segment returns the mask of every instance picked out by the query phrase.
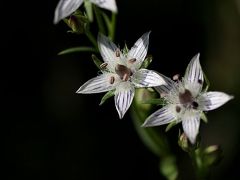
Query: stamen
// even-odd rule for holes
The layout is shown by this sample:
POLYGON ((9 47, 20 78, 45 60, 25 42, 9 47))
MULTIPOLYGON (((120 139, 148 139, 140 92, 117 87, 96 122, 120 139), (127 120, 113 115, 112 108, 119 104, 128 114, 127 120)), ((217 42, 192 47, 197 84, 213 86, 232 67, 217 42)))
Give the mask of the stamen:
POLYGON ((179 80, 180 76, 180 74, 175 74, 177 75, 174 75, 172 79, 175 81, 179 80))
POLYGON ((197 109, 199 105, 197 102, 193 101, 192 104, 193 109, 197 109))
POLYGON ((110 84, 112 84, 116 81, 115 80, 114 76, 111 76, 110 80, 110 84))
POLYGON ((107 67, 108 63, 104 62, 106 63, 102 63, 100 66, 101 69, 105 69, 107 67))
POLYGON ((176 106, 176 111, 178 114, 181 110, 181 107, 180 106, 176 106))
POLYGON ((136 62, 136 58, 131 58, 133 59, 129 59, 128 62, 132 64, 135 62, 136 62))
POLYGON ((116 49, 115 53, 116 57, 120 57, 120 49, 116 49))

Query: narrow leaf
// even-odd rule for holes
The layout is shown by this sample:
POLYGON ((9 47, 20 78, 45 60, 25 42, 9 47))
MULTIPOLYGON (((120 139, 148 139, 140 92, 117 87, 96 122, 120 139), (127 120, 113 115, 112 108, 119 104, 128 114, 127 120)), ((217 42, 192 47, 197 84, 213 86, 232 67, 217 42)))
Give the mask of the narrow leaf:
POLYGON ((209 87, 210 87, 210 82, 205 73, 203 71, 203 75, 206 83, 206 87, 205 87, 204 91, 207 92, 209 87))
POLYGON ((85 2, 84 0, 84 6, 86 10, 87 16, 90 22, 93 22, 93 14, 92 3, 90 1, 86 0, 85 2))
POLYGON ((200 118, 206 123, 208 123, 208 119, 205 113, 203 112, 202 111, 200 118))
POLYGON ((145 69, 149 66, 152 61, 152 57, 153 58, 150 54, 143 62, 141 66, 141 68, 145 68, 145 69))
POLYGON ((125 44, 123 50, 122 50, 124 55, 127 55, 129 51, 129 50, 126 43, 125 44))
POLYGON ((111 97, 114 96, 115 92, 115 90, 110 90, 112 91, 109 91, 103 96, 99 105, 101 105, 107 100, 111 97))
POLYGON ((169 123, 166 128, 165 131, 166 132, 168 132, 171 128, 177 124, 177 121, 172 121, 174 122, 169 123))
POLYGON ((101 70, 100 66, 103 62, 97 58, 93 53, 92 55, 92 59, 94 63, 97 67, 98 68, 101 70))
POLYGON ((58 53, 58 55, 62 55, 71 53, 80 52, 96 52, 98 51, 94 48, 92 47, 88 47, 82 46, 80 47, 74 47, 66 49, 58 53))

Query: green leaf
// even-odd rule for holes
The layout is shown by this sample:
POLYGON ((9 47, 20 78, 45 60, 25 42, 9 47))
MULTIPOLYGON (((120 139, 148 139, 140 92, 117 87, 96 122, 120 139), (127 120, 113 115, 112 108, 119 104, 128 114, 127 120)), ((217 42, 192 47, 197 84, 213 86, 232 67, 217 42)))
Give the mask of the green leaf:
POLYGON ((92 47, 81 46, 79 47, 74 47, 66 49, 58 53, 58 55, 62 55, 71 53, 80 52, 97 52, 97 50, 96 49, 92 47))
POLYGON ((122 51, 124 55, 127 55, 129 51, 129 50, 126 43, 125 43, 124 47, 122 51))
MULTIPOLYGON (((109 18, 106 13, 102 11, 102 16, 104 20, 108 30, 108 34, 110 34, 111 30, 112 24, 109 18)), ((112 39, 111 38, 111 40, 112 40, 112 39)))
POLYGON ((205 113, 203 112, 202 111, 200 118, 206 123, 208 123, 208 119, 205 113))
POLYGON ((101 105, 108 99, 113 96, 114 96, 115 90, 110 90, 112 91, 109 91, 103 96, 99 105, 101 105))
POLYGON ((152 61, 153 58, 150 54, 143 62, 141 66, 141 68, 147 68, 150 64, 152 61))
POLYGON ((206 83, 206 88, 205 86, 204 92, 207 92, 210 86, 210 82, 205 73, 203 71, 203 75, 206 83))
POLYGON ((97 58, 93 53, 92 55, 92 59, 94 63, 97 67, 98 68, 101 70, 100 66, 103 62, 97 58))
POLYGON ((84 2, 84 6, 87 14, 87 16, 90 22, 93 22, 93 13, 92 4, 89 0, 85 0, 84 2))
POLYGON ((98 26, 99 33, 100 32, 105 35, 106 35, 105 29, 102 17, 102 14, 98 7, 95 5, 93 5, 93 8, 97 22, 98 26))
POLYGON ((141 102, 144 104, 149 104, 162 105, 166 105, 166 104, 165 100, 160 98, 155 98, 157 99, 149 99, 141 102))
POLYGON ((168 132, 171 128, 177 124, 177 121, 176 120, 168 124, 165 130, 165 132, 168 132))

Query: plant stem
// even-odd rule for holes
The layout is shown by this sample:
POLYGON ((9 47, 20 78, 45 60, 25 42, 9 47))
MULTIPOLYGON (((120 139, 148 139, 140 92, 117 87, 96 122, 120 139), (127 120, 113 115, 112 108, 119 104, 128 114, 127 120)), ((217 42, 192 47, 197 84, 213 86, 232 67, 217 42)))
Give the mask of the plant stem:
POLYGON ((88 30, 87 29, 85 33, 86 35, 90 41, 94 46, 97 52, 100 51, 98 49, 98 45, 96 40, 92 33, 88 30))
POLYGON ((109 33, 109 36, 112 40, 113 42, 115 38, 116 24, 116 18, 117 14, 113 12, 112 14, 111 23, 111 29, 109 33))
POLYGON ((104 24, 102 19, 101 12, 97 6, 95 5, 93 5, 94 12, 96 17, 97 22, 99 31, 100 32, 105 35, 106 35, 106 30, 105 32, 104 24))

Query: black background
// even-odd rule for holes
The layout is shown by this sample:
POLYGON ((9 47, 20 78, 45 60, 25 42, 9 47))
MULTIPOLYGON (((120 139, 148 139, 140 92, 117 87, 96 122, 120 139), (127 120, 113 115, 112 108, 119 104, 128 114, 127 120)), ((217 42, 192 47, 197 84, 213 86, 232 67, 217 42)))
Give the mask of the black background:
MULTIPOLYGON (((8 1, 1 4, 1 48, 2 110, 1 127, 3 134, 3 149, 4 179, 65 179, 69 180, 82 179, 133 179, 138 178, 153 179, 164 179, 158 172, 158 160, 142 143, 134 129, 130 116, 127 113, 123 120, 119 120, 112 99, 100 108, 98 105, 102 95, 78 95, 74 92, 87 80, 97 75, 97 70, 92 63, 89 53, 79 53, 63 56, 57 56, 58 52, 69 47, 88 43, 84 36, 78 36, 66 33, 67 27, 61 22, 57 25, 53 25, 53 13, 58 0, 50 1, 8 1)), ((238 119, 239 93, 240 27, 240 12, 235 1, 223 1, 178 0, 164 1, 152 0, 146 1, 128 0, 118 0, 119 11, 116 35, 116 42, 122 45, 126 42, 130 46, 145 32, 151 30, 149 53, 153 55, 154 61, 150 67, 170 77, 177 73, 183 73, 192 56, 199 52, 201 53, 201 63, 211 82, 211 89, 227 92, 235 95, 235 99, 218 110, 209 113, 210 122, 206 124, 202 123, 201 131, 204 145, 220 144, 224 151, 224 158, 219 167, 213 169, 212 179, 218 179, 232 175, 239 177, 238 169, 239 155, 239 133, 238 128, 240 124, 238 119)), ((180 157, 179 161, 182 179, 193 179, 191 163, 188 157, 177 145, 178 128, 174 127, 168 134, 174 148, 174 152, 180 157)))

